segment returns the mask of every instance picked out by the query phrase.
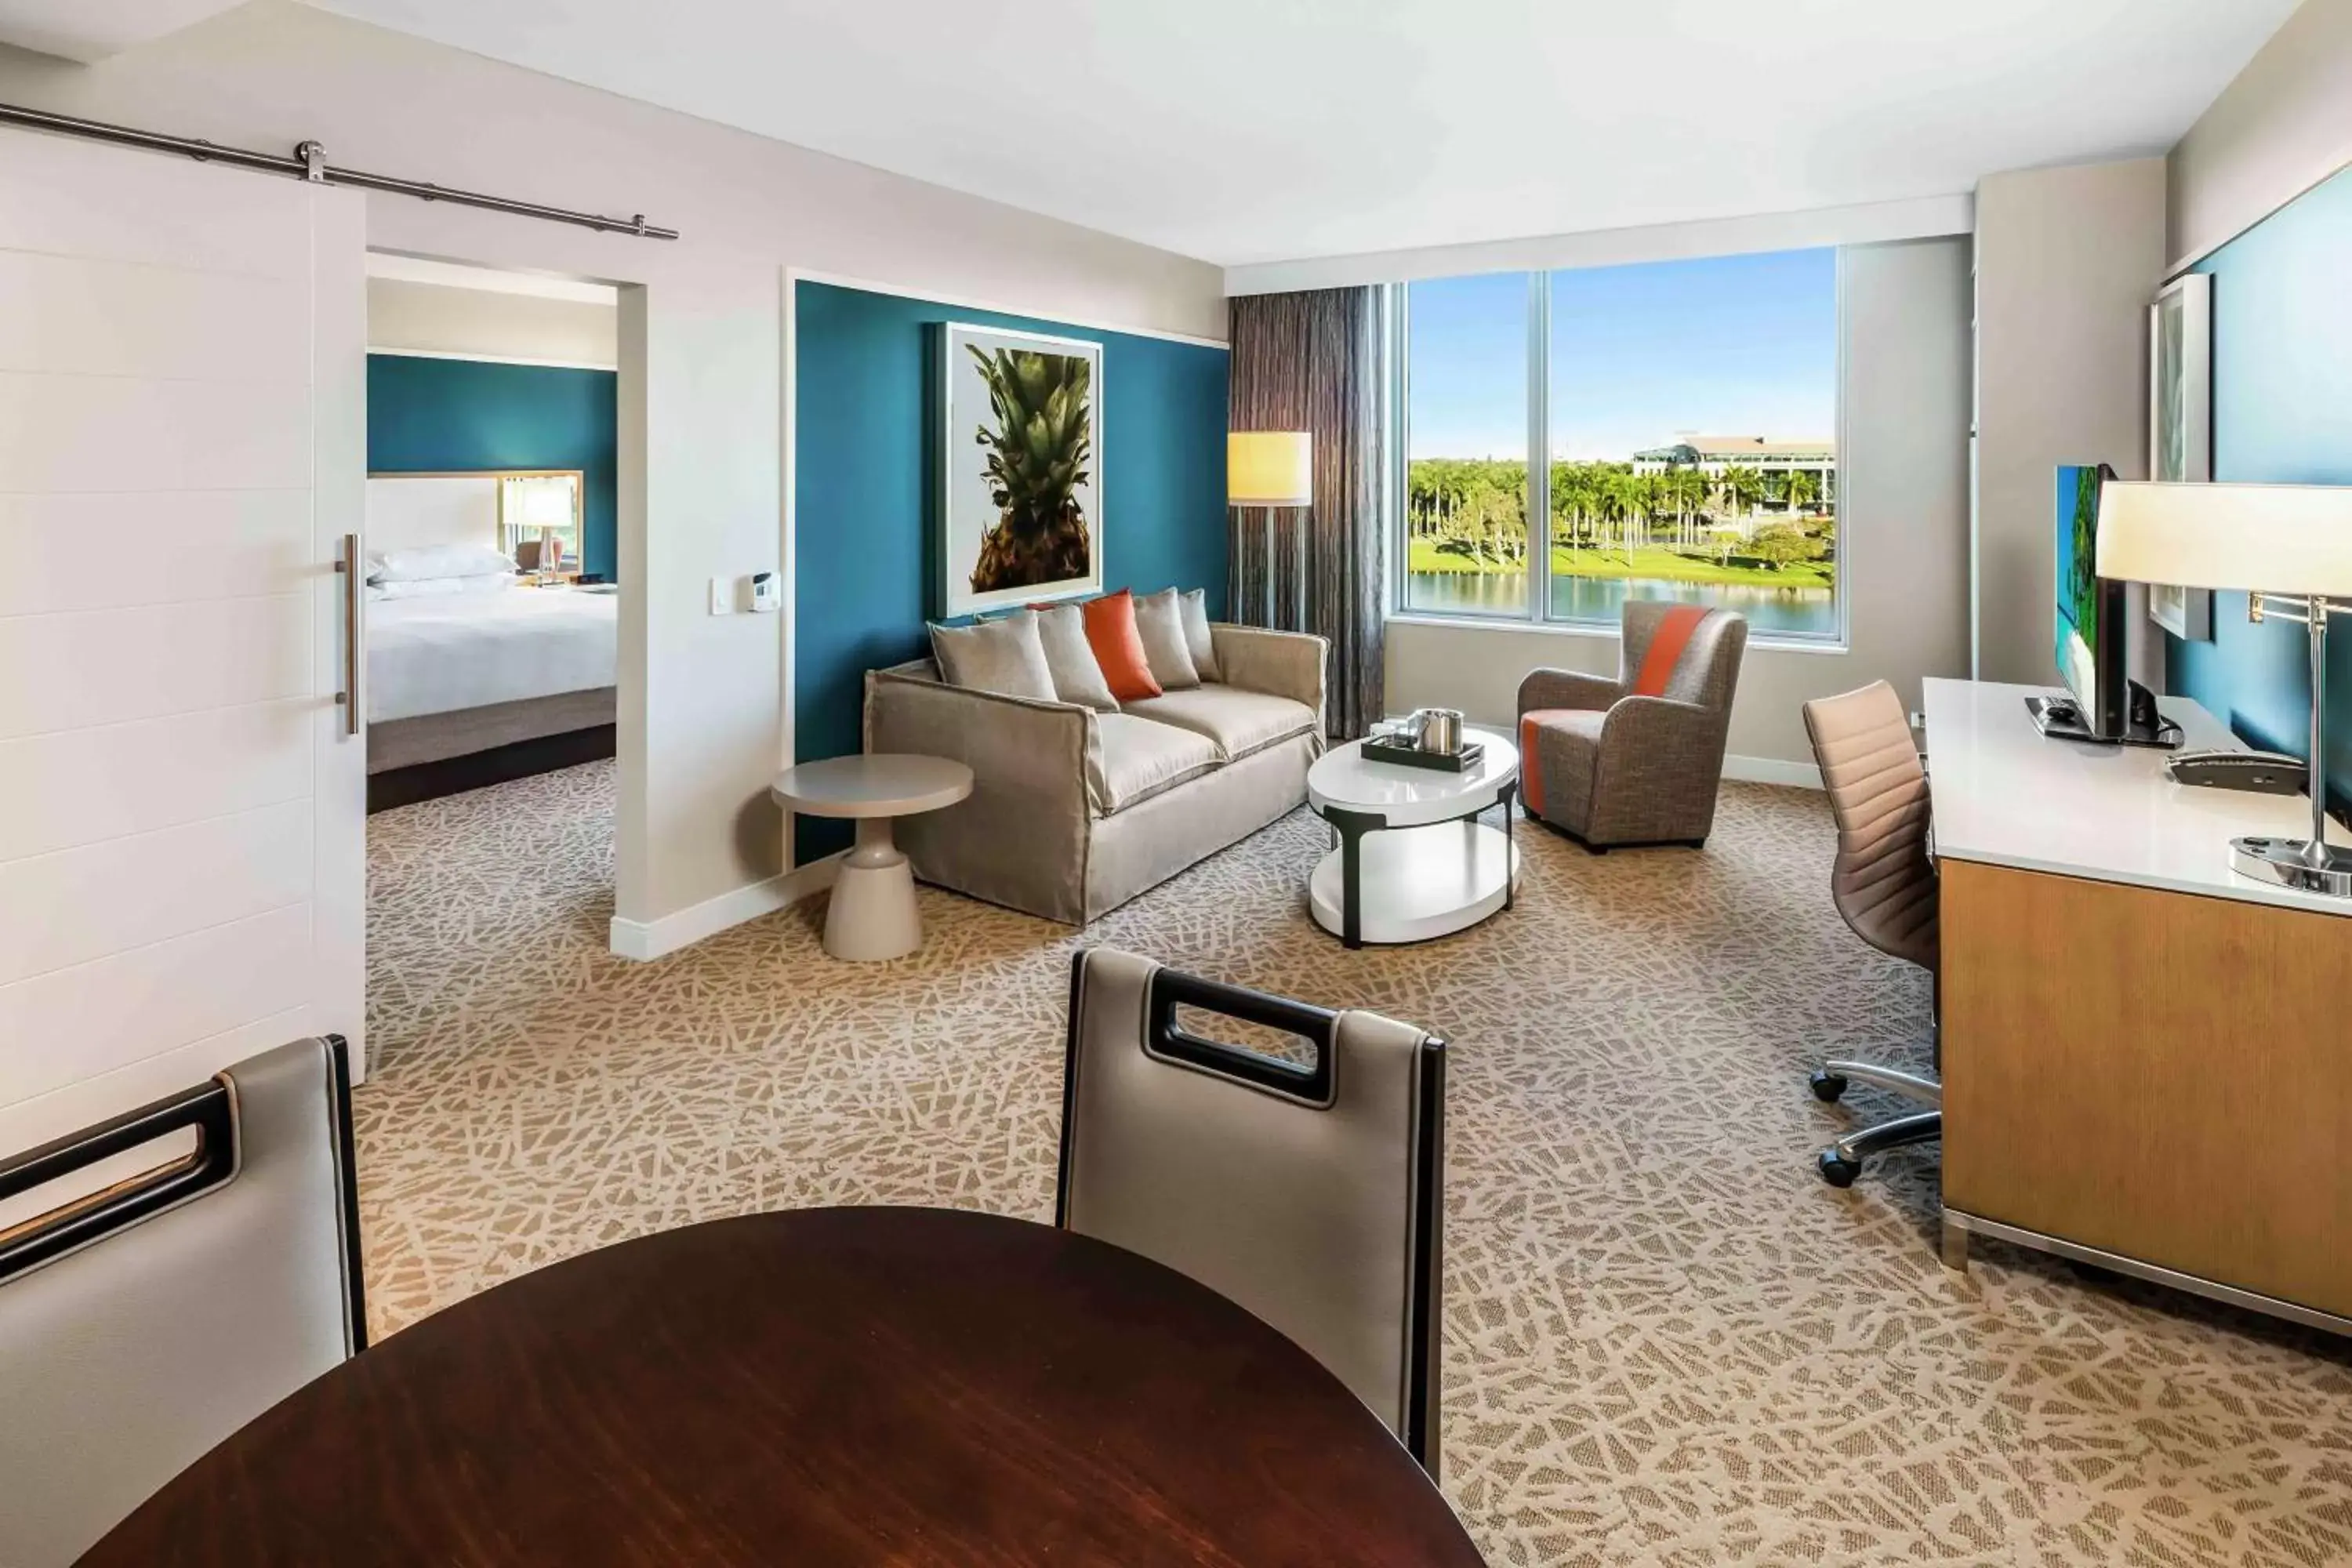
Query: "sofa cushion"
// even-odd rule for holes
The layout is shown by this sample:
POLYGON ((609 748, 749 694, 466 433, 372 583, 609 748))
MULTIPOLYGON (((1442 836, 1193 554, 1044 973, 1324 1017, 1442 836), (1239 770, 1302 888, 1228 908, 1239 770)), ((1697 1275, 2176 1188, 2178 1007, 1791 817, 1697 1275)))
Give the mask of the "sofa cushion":
POLYGON ((1084 705, 1100 711, 1117 711, 1118 707, 1087 636, 1082 608, 1076 604, 1032 605, 1029 608, 1036 614, 1041 643, 1056 696, 1061 701, 1084 705))
POLYGON ((1222 679, 1216 657, 1211 626, 1205 608, 1205 590, 1192 588, 1179 597, 1180 615, 1189 652, 1200 680, 1213 682, 1222 679))
POLYGON ((1025 609, 1006 616, 965 626, 929 626, 933 655, 948 685, 1048 702, 1058 700, 1034 614, 1025 609))
POLYGON ((1155 682, 1165 692, 1199 687, 1202 679, 1192 658, 1177 590, 1171 587, 1156 594, 1133 598, 1137 628, 1155 682))
POLYGON ((1119 702, 1160 695, 1161 689, 1152 673, 1136 623, 1132 592, 1125 589, 1082 602, 1086 633, 1113 696, 1119 702))
POLYGON ((1097 747, 1088 759, 1088 791, 1097 814, 1110 816, 1220 766, 1222 759, 1213 740, 1189 730, 1119 713, 1097 715, 1097 747))
POLYGON ((1317 716, 1311 708, 1292 699, 1218 683, 1209 683, 1124 705, 1126 713, 1194 732, 1213 742, 1225 761, 1241 758, 1314 729, 1317 716))

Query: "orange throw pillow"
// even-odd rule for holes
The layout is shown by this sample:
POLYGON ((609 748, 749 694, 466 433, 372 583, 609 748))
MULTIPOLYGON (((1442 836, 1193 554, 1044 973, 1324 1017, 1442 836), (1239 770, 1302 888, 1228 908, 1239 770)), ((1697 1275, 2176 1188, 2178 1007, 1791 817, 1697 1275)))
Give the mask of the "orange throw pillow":
POLYGON ((1113 697, 1121 702, 1160 696, 1163 690, 1150 671, 1136 622, 1132 591, 1124 589, 1116 594, 1104 595, 1084 602, 1081 606, 1086 635, 1113 697))

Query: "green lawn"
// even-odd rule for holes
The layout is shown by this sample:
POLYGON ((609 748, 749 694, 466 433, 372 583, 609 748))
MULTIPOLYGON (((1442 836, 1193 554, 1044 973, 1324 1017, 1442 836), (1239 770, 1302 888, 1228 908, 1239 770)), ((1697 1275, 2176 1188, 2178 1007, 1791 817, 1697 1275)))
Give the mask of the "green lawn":
MULTIPOLYGON (((1787 588, 1829 588, 1834 584, 1833 569, 1824 562, 1796 562, 1780 569, 1742 565, 1723 566, 1703 558, 1686 556, 1660 546, 1637 546, 1630 559, 1617 551, 1570 550, 1556 545, 1552 552, 1553 574, 1615 579, 1629 578, 1712 584, 1733 584, 1787 588)), ((1456 574, 1515 570, 1496 563, 1478 563, 1463 555, 1440 551, 1433 541, 1413 540, 1410 551, 1410 570, 1418 573, 1456 574)))

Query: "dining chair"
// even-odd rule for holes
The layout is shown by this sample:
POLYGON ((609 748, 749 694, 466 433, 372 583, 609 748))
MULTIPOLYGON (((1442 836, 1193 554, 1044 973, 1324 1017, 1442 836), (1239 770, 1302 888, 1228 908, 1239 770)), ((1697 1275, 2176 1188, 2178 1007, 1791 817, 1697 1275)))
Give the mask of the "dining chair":
MULTIPOLYGON (((1929 851, 1930 802, 1927 778, 1903 704, 1891 685, 1881 681, 1853 692, 1804 703, 1803 718, 1835 819, 1839 837, 1831 878, 1832 902, 1852 930, 1874 948, 1937 974, 1939 964, 1939 884, 1929 851)), ((1937 1109, 1899 1117, 1845 1135, 1822 1151, 1817 1161, 1822 1178, 1840 1188, 1852 1185, 1868 1154, 1941 1136, 1939 1079, 1861 1061, 1831 1059, 1811 1076, 1812 1090, 1822 1101, 1839 1100, 1852 1081, 1866 1082, 1937 1109)), ((1929 1047, 1939 1071, 1939 1031, 1929 1047)))
POLYGON ((1329 1010, 1182 973, 1133 954, 1097 946, 1076 956, 1069 1014, 1055 1224, 1152 1258, 1223 1294, 1291 1337, 1365 1401, 1433 1478, 1439 1459, 1444 1043, 1422 1029, 1368 1012, 1329 1010), (1295 1037, 1310 1048, 1303 1061, 1225 1042, 1207 1033, 1214 1017, 1240 1021, 1295 1037))
POLYGON ((344 1041, 331 1037, 301 1040, 242 1061, 203 1084, 0 1163, 0 1205, 36 1211, 0 1230, 0 1563, 13 1568, 68 1564, 179 1471, 289 1394, 363 1347, 365 1337, 344 1041))

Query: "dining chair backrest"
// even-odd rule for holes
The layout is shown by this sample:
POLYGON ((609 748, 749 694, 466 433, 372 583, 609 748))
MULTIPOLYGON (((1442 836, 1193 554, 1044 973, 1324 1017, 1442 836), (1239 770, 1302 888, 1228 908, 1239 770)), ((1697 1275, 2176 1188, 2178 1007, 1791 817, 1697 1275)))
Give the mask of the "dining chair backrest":
POLYGON ((1186 975, 1130 953, 1097 947, 1076 955, 1070 1006, 1056 1224, 1151 1258, 1223 1294, 1292 1338, 1364 1400, 1433 1475, 1436 1471, 1442 1269, 1444 1044, 1423 1030, 1369 1012, 1324 1009, 1186 975), (1282 1031, 1312 1045, 1311 1062, 1263 1054, 1202 1034, 1211 1015, 1282 1031))
POLYGON ((1838 844, 1832 871, 1832 901, 1853 931, 1880 951, 1935 971, 1939 957, 1939 886, 1928 850, 1930 800, 1927 779, 1902 702, 1891 685, 1880 680, 1855 691, 1805 703, 1803 717, 1838 828, 1838 844))
POLYGON ((262 1412, 365 1343, 343 1041, 306 1038, 246 1060, 198 1087, 0 1163, 0 1201, 16 1210, 61 1198, 0 1231, 0 1565, 41 1568, 70 1563, 174 1475, 262 1412))

